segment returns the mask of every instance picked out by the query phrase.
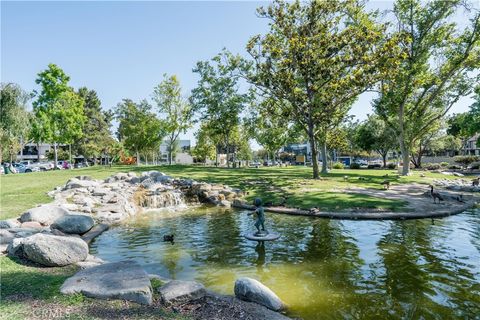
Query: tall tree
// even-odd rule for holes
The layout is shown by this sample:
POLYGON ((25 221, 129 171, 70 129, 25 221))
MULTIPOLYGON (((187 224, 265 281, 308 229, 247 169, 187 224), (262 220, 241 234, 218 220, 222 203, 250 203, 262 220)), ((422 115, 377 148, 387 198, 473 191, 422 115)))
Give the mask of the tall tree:
POLYGON ((65 74, 63 70, 54 64, 49 64, 47 69, 39 73, 35 82, 41 86, 41 90, 33 104, 33 110, 36 118, 35 125, 35 130, 38 137, 54 144, 54 167, 57 168, 57 164, 58 144, 70 144, 82 136, 82 128, 85 121, 84 110, 83 111, 84 101, 68 85, 69 77, 65 74))
POLYGON ((396 20, 394 24, 397 33, 405 36, 405 40, 400 43, 408 57, 400 62, 400 67, 386 74, 380 86, 380 96, 374 101, 374 106, 377 113, 384 118, 397 134, 403 159, 403 175, 408 175, 411 150, 415 143, 430 132, 430 128, 450 110, 460 97, 468 95, 471 91, 474 83, 479 80, 479 73, 471 72, 480 66, 480 29, 479 12, 473 15, 470 25, 461 31, 451 19, 463 1, 459 0, 444 1, 396 0, 393 12, 396 20))
POLYGON ((201 112, 201 119, 208 121, 209 131, 220 140, 218 145, 222 145, 226 147, 224 150, 227 154, 227 166, 230 166, 230 157, 231 149, 226 146, 230 146, 232 141, 232 135, 241 122, 240 115, 241 111, 245 109, 251 98, 250 93, 240 93, 240 77, 237 71, 242 59, 224 50, 209 61, 203 61, 197 62, 196 67, 192 70, 200 76, 197 87, 192 90, 191 102, 195 110, 201 112))
POLYGON ((154 149, 158 149, 165 135, 164 124, 156 115, 152 110, 151 106, 146 100, 136 103, 129 99, 124 99, 123 102, 118 104, 116 110, 116 114, 119 125, 117 133, 119 139, 127 149, 136 155, 137 159, 137 165, 140 165, 140 154, 149 152, 154 149))
POLYGON ((398 141, 394 130, 390 127, 379 117, 375 115, 369 115, 367 119, 358 125, 355 131, 355 144, 365 151, 370 152, 374 151, 382 156, 384 168, 386 164, 388 152, 392 151, 398 148, 398 141))
POLYGON ((196 144, 192 150, 192 155, 202 162, 206 165, 207 159, 213 160, 216 156, 216 143, 212 138, 208 130, 209 130, 208 126, 206 122, 202 122, 200 125, 200 129, 195 133, 196 140, 196 144))
POLYGON ((4 153, 7 153, 10 158, 10 162, 13 162, 19 148, 22 148, 28 136, 30 128, 29 123, 30 115, 26 108, 27 102, 30 96, 16 84, 12 83, 2 83, 0 87, 0 163, 2 162, 4 153))
POLYGON ((96 159, 102 155, 114 141, 110 131, 112 116, 111 112, 104 112, 101 107, 101 102, 96 92, 85 87, 83 87, 78 90, 78 95, 84 102, 84 112, 86 117, 86 121, 83 127, 83 133, 81 139, 75 140, 74 149, 77 154, 81 154, 86 158, 93 158, 96 165, 96 159))
POLYGON ((246 48, 254 60, 254 68, 249 78, 265 95, 288 102, 280 104, 282 114, 298 124, 307 136, 312 150, 313 178, 319 178, 318 155, 318 145, 320 145, 323 161, 322 172, 327 173, 327 153, 326 149, 328 132, 342 123, 356 97, 373 85, 387 68, 393 68, 399 54, 396 45, 397 39, 385 37, 386 25, 376 24, 374 14, 366 13, 358 0, 337 0, 333 1, 284 2, 276 1, 267 8, 259 8, 258 15, 270 21, 268 33, 264 36, 258 35, 251 38, 246 48))
POLYGON ((169 154, 168 159, 170 165, 171 165, 175 149, 174 147, 180 134, 185 132, 192 124, 193 114, 193 109, 188 101, 182 97, 181 87, 178 79, 176 75, 168 76, 164 74, 164 79, 159 85, 154 88, 153 98, 156 103, 160 113, 165 116, 165 128, 167 135, 167 149, 169 154))

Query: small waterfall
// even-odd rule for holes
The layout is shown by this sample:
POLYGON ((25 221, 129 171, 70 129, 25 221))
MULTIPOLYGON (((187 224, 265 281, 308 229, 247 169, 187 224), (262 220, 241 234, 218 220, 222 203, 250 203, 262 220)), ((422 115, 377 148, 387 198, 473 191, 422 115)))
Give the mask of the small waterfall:
POLYGON ((184 197, 183 193, 177 190, 159 190, 151 192, 146 192, 142 197, 139 204, 141 207, 148 208, 163 208, 181 206, 185 205, 184 197))

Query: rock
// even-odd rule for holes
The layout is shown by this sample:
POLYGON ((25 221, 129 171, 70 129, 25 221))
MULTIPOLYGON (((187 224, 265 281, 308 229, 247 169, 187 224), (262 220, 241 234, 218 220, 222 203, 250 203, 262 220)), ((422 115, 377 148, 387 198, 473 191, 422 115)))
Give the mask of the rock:
POLYGON ((0 229, 0 244, 4 245, 8 244, 15 238, 15 234, 5 229, 0 229))
POLYGON ((243 300, 257 303, 266 307, 274 311, 279 311, 284 309, 285 305, 275 293, 267 287, 260 282, 256 280, 251 278, 244 277, 236 280, 234 288, 235 296, 240 299, 243 300))
POLYGON ((74 177, 79 180, 85 180, 92 181, 93 179, 89 176, 83 175, 78 176, 74 177))
POLYGON ((141 181, 139 177, 133 177, 128 180, 129 182, 129 183, 133 184, 137 184, 141 182, 139 181, 141 181))
POLYGON ((137 177, 137 174, 135 172, 131 171, 127 173, 127 176, 131 178, 136 177, 137 177))
POLYGON ((65 189, 85 188, 94 187, 98 187, 99 185, 100 184, 96 181, 92 180, 80 180, 76 178, 71 178, 67 183, 65 187, 65 189))
POLYGON ((49 225, 59 218, 70 213, 69 211, 65 209, 58 206, 50 205, 44 205, 30 209, 21 215, 20 220, 22 222, 34 221, 38 222, 43 225, 49 225))
POLYGON ((450 172, 441 171, 440 173, 444 174, 445 175, 452 175, 452 173, 450 172))
POLYGON ((1 220, 0 223, 0 229, 6 229, 15 228, 20 226, 20 222, 16 219, 8 219, 6 220, 1 220))
POLYGON ((27 221, 29 222, 25 222, 21 224, 21 228, 43 228, 43 227, 39 222, 33 221, 27 221))
POLYGON ((88 297, 104 299, 122 299, 148 305, 152 303, 152 296, 150 280, 147 273, 141 268, 139 264, 133 261, 121 261, 123 262, 108 263, 88 268, 80 271, 76 274, 65 281, 60 290, 64 294, 70 294, 81 293, 88 297))
POLYGON ((96 266, 101 265, 105 263, 105 261, 99 258, 89 254, 85 260, 83 261, 77 262, 76 265, 80 267, 82 269, 84 269, 96 266))
POLYGON ((462 177, 465 176, 461 173, 457 172, 453 172, 453 175, 458 177, 462 177))
POLYGON ((231 207, 231 202, 227 200, 221 200, 219 203, 220 206, 227 207, 231 207))
POLYGON ((88 231, 92 228, 94 224, 94 220, 90 216, 82 215, 66 215, 56 220, 51 226, 51 228, 54 228, 68 234, 82 234, 88 231))
POLYGON ((38 233, 23 239, 18 243, 15 243, 14 251, 22 250, 25 258, 45 266, 66 266, 86 259, 88 255, 88 246, 85 241, 75 237, 67 237, 57 236, 49 234, 38 233))
POLYGON ((9 256, 12 256, 22 258, 24 257, 23 250, 23 244, 24 238, 14 238, 10 243, 7 248, 7 252, 9 256))
POLYGON ((198 299, 204 297, 206 293, 205 287, 201 284, 197 282, 193 281, 186 281, 172 280, 158 289, 162 301, 165 305, 169 305, 177 303, 184 303, 189 301, 198 299))

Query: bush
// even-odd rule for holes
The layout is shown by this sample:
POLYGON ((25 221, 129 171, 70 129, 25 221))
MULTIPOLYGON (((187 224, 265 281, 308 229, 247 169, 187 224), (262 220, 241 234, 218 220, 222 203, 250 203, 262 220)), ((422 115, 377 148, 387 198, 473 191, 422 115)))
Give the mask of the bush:
POLYGON ((382 167, 382 165, 380 164, 369 164, 367 168, 370 169, 377 169, 382 167))
POLYGON ((439 170, 441 167, 442 166, 438 163, 427 163, 425 166, 427 170, 439 170))
POLYGON ((453 158, 455 162, 460 164, 464 166, 467 166, 472 163, 480 161, 480 157, 478 156, 457 156, 453 158))
POLYGON ((397 169, 397 164, 393 163, 388 163, 387 166, 387 168, 393 170, 393 169, 397 169))
POLYGON ((447 162, 441 162, 440 165, 442 167, 448 167, 449 165, 449 163, 447 162))
POLYGON ((344 169, 344 167, 345 167, 343 163, 339 162, 337 162, 333 164, 333 168, 336 169, 344 169))
POLYGON ((454 170, 458 170, 462 168, 461 167, 457 165, 450 165, 449 164, 448 169, 454 170))
POLYGON ((469 168, 472 169, 480 169, 480 161, 476 161, 478 162, 474 162, 469 165, 469 168))
POLYGON ((352 163, 351 165, 350 163, 350 169, 360 169, 360 164, 356 163, 352 163))

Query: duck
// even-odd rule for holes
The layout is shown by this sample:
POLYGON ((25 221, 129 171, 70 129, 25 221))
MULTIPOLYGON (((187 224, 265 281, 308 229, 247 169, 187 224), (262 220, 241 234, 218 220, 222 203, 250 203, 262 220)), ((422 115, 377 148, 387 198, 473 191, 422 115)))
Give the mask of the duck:
POLYGON ((444 200, 443 196, 441 196, 439 192, 434 191, 434 189, 433 185, 430 185, 430 193, 434 201, 435 204, 437 199, 438 199, 439 203, 444 200))
POLYGON ((390 181, 386 180, 385 180, 381 183, 384 187, 384 189, 389 190, 390 186, 390 181))
POLYGON ((172 242, 173 245, 174 239, 174 234, 169 234, 171 235, 164 235, 163 237, 163 241, 166 242, 172 242))
POLYGON ((472 186, 479 186, 480 182, 480 178, 475 178, 477 179, 473 179, 472 182, 472 186))

